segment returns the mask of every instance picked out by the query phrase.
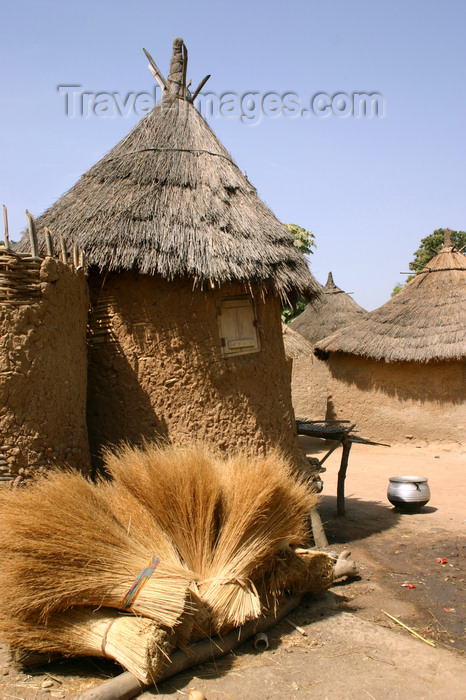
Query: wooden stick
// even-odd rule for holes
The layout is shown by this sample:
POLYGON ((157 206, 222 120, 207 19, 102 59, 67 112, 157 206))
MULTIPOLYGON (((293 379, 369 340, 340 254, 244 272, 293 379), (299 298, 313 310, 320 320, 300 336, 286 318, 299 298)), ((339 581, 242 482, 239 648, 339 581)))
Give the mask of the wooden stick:
POLYGON ((4 236, 5 246, 8 250, 10 247, 9 235, 8 220, 7 209, 6 205, 3 205, 4 230, 4 236))
POLYGON ((28 210, 26 210, 26 213, 28 221, 28 229, 31 247, 31 251, 32 257, 38 258, 38 253, 37 236, 34 219, 28 210))
POLYGON ((186 86, 187 63, 188 61, 188 52, 186 47, 183 42, 182 49, 183 66, 182 83, 182 93, 183 97, 185 96, 186 86))
POLYGON ((143 48, 143 52, 144 52, 149 62, 149 69, 153 75, 156 79, 162 89, 162 90, 167 89, 167 85, 166 80, 153 59, 149 53, 143 48))
POLYGON ((206 83, 211 76, 209 73, 203 80, 202 80, 193 94, 191 100, 194 101, 199 93, 206 83))
POLYGON ((345 482, 349 456, 352 444, 346 435, 343 440, 343 447, 342 456, 337 482, 337 516, 345 516, 345 482))
POLYGON ((326 537, 325 531, 319 514, 316 508, 311 511, 310 515, 313 537, 316 547, 320 550, 325 549, 328 545, 328 541, 326 537))
POLYGON ((79 256, 78 247, 76 243, 73 243, 73 264, 76 270, 78 268, 79 264, 79 256))
POLYGON ((59 235, 60 243, 61 247, 62 259, 65 264, 68 262, 68 256, 65 239, 64 238, 62 234, 59 235))
POLYGON ((79 267, 83 269, 85 269, 86 265, 86 258, 85 253, 82 249, 80 252, 79 259, 79 267))
POLYGON ((413 635, 432 647, 436 647, 435 643, 430 640, 426 639, 420 635, 411 628, 405 624, 395 617, 383 610, 381 611, 392 620, 408 631, 413 635))
POLYGON ((53 257, 53 246, 51 234, 50 230, 46 227, 44 227, 44 232, 46 244, 47 254, 49 257, 53 257))
POLYGON ((307 636, 307 634, 305 630, 301 627, 289 619, 287 617, 286 622, 295 629, 303 636, 307 636))
MULTIPOLYGON (((170 663, 162 671, 160 676, 156 679, 157 683, 184 671, 189 668, 222 656, 238 646, 258 632, 266 631, 274 626, 299 605, 302 596, 297 596, 286 601, 282 607, 278 609, 276 614, 246 623, 243 627, 234 629, 222 637, 200 641, 188 647, 189 655, 177 649, 170 657, 170 663)), ((127 671, 93 689, 88 690, 74 698, 76 700, 125 700, 139 694, 143 686, 132 673, 127 671)), ((140 699, 153 697, 152 693, 144 693, 140 699)))

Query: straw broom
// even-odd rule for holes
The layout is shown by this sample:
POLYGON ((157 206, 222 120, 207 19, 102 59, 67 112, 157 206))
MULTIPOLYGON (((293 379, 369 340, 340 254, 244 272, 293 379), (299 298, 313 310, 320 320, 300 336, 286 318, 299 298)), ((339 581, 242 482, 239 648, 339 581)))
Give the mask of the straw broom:
MULTIPOLYGON (((12 616, 45 620, 49 614, 75 606, 101 606, 127 610, 146 616, 167 627, 176 625, 185 608, 190 576, 186 569, 167 559, 159 557, 156 540, 151 548, 130 535, 100 496, 98 489, 77 473, 52 473, 25 490, 5 492, 0 498, 0 588, 10 593, 4 599, 4 609, 12 616), (142 573, 150 575, 144 585, 129 595, 142 573)), ((161 543, 162 557, 166 554, 165 542, 161 543)))
POLYGON ((130 615, 118 615, 114 611, 101 609, 96 611, 85 608, 75 608, 49 617, 46 623, 26 622, 0 614, 0 634, 3 641, 16 649, 46 653, 57 653, 67 656, 83 656, 104 657, 114 659, 144 683, 149 684, 156 680, 173 647, 172 635, 152 621, 130 615))
POLYGON ((271 565, 262 577, 260 584, 260 596, 266 610, 275 610, 280 597, 285 593, 290 593, 294 595, 301 595, 305 593, 320 594, 329 589, 334 582, 334 560, 326 553, 308 549, 298 548, 287 548, 276 555, 271 565))
POLYGON ((241 455, 227 461, 222 467, 222 478, 224 495, 223 520, 211 566, 204 582, 200 584, 201 597, 211 609, 214 628, 218 633, 243 624, 248 620, 257 618, 261 613, 261 601, 255 585, 262 577, 277 555, 285 549, 305 542, 308 536, 308 524, 309 512, 316 505, 317 496, 310 492, 305 482, 296 478, 285 459, 277 451, 264 458, 251 458, 241 455))
MULTIPOLYGON (((125 528, 128 534, 144 544, 150 550, 156 549, 160 556, 180 567, 185 568, 175 547, 165 532, 150 512, 133 495, 122 483, 101 480, 97 485, 101 497, 108 504, 115 516, 125 528)), ((185 648, 190 639, 197 618, 205 618, 205 613, 202 602, 199 598, 196 585, 191 584, 188 591, 188 601, 184 612, 176 629, 176 640, 178 647, 185 648)), ((194 582, 196 575, 187 569, 185 574, 194 582)))
POLYGON ((107 452, 104 456, 105 467, 116 483, 124 486, 147 509, 173 542, 185 566, 202 578, 211 565, 213 553, 215 549, 222 509, 222 488, 216 455, 204 446, 198 445, 186 446, 167 446, 145 445, 144 449, 125 447, 118 449, 114 454, 107 452))

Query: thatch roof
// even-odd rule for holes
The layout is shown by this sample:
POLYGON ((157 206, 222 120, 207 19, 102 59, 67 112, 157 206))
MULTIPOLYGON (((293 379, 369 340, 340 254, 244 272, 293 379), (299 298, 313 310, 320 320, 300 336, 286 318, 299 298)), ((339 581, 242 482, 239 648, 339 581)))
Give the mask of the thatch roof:
MULTIPOLYGON (((187 53, 181 39, 175 39, 167 86, 162 99, 153 111, 140 121, 131 132, 95 165, 82 176, 79 181, 36 221, 39 234, 43 226, 49 227, 56 238, 60 232, 68 242, 75 242, 85 252, 88 262, 102 270, 117 271, 134 269, 144 274, 158 274, 169 280, 179 276, 191 276, 197 284, 239 281, 275 289, 284 300, 296 292, 312 295, 318 291, 318 285, 309 272, 305 258, 295 246, 293 236, 262 201, 253 187, 193 105, 191 96, 185 85, 187 53)), ((28 246, 24 236, 19 248, 28 246)))
POLYGON ((308 341, 313 344, 356 319, 366 313, 349 295, 336 286, 333 280, 332 272, 329 273, 326 285, 321 288, 321 294, 320 298, 307 305, 304 311, 289 324, 293 330, 298 332, 308 341))
POLYGON ((306 357, 313 358, 314 354, 314 347, 300 334, 294 331, 289 325, 282 323, 283 340, 284 342, 286 356, 295 359, 306 357))
POLYGON ((445 246, 400 292, 381 307, 367 314, 359 320, 317 343, 316 352, 320 358, 330 352, 342 352, 390 362, 401 361, 427 362, 466 358, 466 257, 455 249, 446 235, 445 246))

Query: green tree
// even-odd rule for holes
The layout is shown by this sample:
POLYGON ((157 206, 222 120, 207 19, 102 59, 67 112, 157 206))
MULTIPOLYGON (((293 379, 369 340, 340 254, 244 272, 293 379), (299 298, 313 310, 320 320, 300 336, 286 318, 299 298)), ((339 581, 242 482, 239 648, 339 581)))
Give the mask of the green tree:
POLYGON ((295 240, 294 245, 301 250, 302 253, 306 255, 313 254, 312 248, 316 248, 315 239, 313 233, 303 228, 296 224, 288 223, 284 225, 293 233, 295 240))
MULTIPOLYGON (((441 249, 443 246, 446 229, 441 228, 436 230, 431 234, 422 239, 419 248, 415 251, 413 260, 409 264, 409 269, 416 273, 422 270, 441 249)), ((459 251, 466 245, 466 231, 450 231, 451 240, 459 251)), ((395 296, 405 285, 397 284, 393 290, 391 296, 395 296)), ((415 273, 406 278, 405 284, 415 277, 415 273)))
MULTIPOLYGON (((293 233, 295 239, 294 244, 305 255, 313 254, 313 248, 316 248, 315 238, 312 232, 308 231, 296 224, 288 223, 284 225, 293 233)), ((282 321, 289 324, 293 319, 303 312, 307 304, 306 299, 300 295, 294 307, 287 306, 282 309, 282 321)))

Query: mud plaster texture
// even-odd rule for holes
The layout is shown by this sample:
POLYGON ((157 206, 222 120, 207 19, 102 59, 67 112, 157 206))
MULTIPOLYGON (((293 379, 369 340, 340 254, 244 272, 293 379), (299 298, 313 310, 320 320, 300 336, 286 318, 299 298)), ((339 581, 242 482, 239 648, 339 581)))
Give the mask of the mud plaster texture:
POLYGON ((419 441, 427 443, 433 441, 463 444, 466 418, 465 388, 466 384, 466 362, 454 361, 423 364, 411 363, 391 363, 379 362, 341 353, 332 353, 328 361, 329 369, 329 380, 327 414, 328 419, 348 419, 355 422, 359 433, 376 441, 396 443, 419 441))
POLYGON ((245 294, 244 286, 232 284, 210 291, 193 290, 193 282, 184 278, 170 283, 163 279, 126 272, 107 276, 91 275, 91 336, 88 378, 88 423, 91 451, 97 465, 100 448, 124 440, 136 444, 159 437, 178 443, 203 440, 225 451, 241 449, 250 454, 264 454, 273 446, 281 446, 298 468, 306 463, 297 438, 289 378, 282 337, 279 299, 270 293, 264 300, 258 293, 254 299, 260 344, 260 352, 226 358, 222 356, 218 316, 220 301, 228 297, 245 294))
POLYGON ((291 377, 292 397, 293 408, 297 417, 302 418, 307 418, 313 420, 324 420, 326 415, 327 401, 328 367, 326 363, 313 356, 301 356, 296 358, 292 358, 292 373, 291 377))
POLYGON ((85 412, 87 363, 86 334, 88 311, 88 295, 86 279, 81 269, 77 271, 57 260, 46 258, 39 269, 41 295, 27 304, 16 306, 0 305, 0 473, 4 483, 10 477, 17 484, 40 469, 68 465, 87 473, 90 465, 85 412))

